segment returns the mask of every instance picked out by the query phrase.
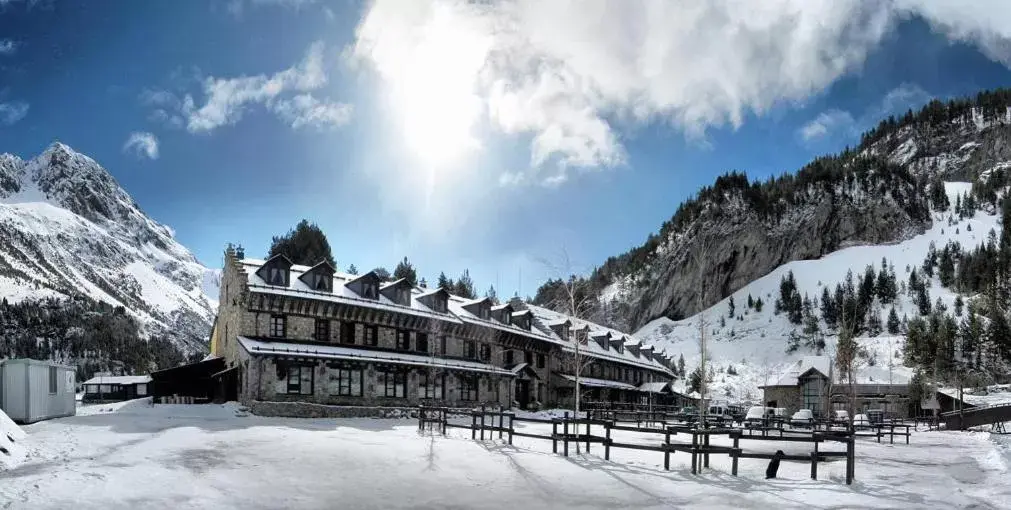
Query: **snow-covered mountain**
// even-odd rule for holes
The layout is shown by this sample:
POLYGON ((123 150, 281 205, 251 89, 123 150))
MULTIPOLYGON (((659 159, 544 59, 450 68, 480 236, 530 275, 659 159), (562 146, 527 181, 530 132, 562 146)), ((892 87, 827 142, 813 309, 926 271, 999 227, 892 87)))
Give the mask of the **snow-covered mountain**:
POLYGON ((150 219, 106 170, 92 159, 60 143, 54 143, 40 155, 27 161, 10 154, 0 154, 0 296, 12 304, 27 299, 83 296, 115 306, 121 306, 140 323, 143 335, 168 339, 183 351, 191 353, 206 350, 206 341, 216 308, 218 272, 205 267, 183 246, 175 240, 173 230, 150 219))
MULTIPOLYGON (((775 382, 791 365, 802 358, 817 353, 803 347, 792 353, 786 353, 790 336, 802 334, 802 326, 790 322, 786 313, 775 311, 774 301, 779 298, 781 281, 789 273, 793 274, 799 293, 817 300, 825 287, 834 288, 836 284, 845 280, 848 272, 860 276, 868 265, 879 268, 884 258, 893 269, 903 290, 912 268, 920 268, 931 244, 941 247, 953 240, 970 249, 987 242, 990 231, 1001 232, 999 215, 980 210, 972 217, 947 223, 952 211, 932 213, 933 225, 923 233, 894 244, 854 246, 833 252, 819 259, 788 262, 731 294, 699 314, 677 321, 666 318, 654 319, 635 334, 676 357, 683 354, 688 371, 699 365, 699 323, 704 318, 706 324, 707 348, 714 371, 712 395, 731 399, 750 400, 760 398, 759 386, 775 382), (754 300, 761 298, 765 304, 760 311, 748 306, 749 296, 754 300), (731 298, 735 304, 734 316, 729 315, 731 298), (731 365, 736 376, 725 373, 731 365)), ((903 365, 904 336, 884 334, 857 340, 868 352, 868 359, 859 370, 860 382, 907 383, 914 370, 903 365)), ((899 293, 894 303, 873 308, 884 325, 892 308, 903 318, 918 317, 919 311, 908 291, 899 293)), ((941 285, 936 275, 928 280, 931 300, 938 299, 950 310, 955 308, 956 293, 941 285)), ((947 182, 945 188, 952 204, 969 190, 971 184, 962 182, 947 182)), ((827 355, 834 352, 837 336, 821 322, 827 355)))

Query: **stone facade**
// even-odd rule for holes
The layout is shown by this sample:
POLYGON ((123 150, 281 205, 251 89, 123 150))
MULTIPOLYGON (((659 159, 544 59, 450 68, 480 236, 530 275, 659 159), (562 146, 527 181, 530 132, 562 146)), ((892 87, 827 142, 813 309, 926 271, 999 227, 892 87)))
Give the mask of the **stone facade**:
POLYGON ((766 406, 781 408, 786 408, 788 413, 792 414, 801 408, 802 404, 801 391, 800 386, 766 386, 764 389, 764 402, 766 406))
MULTIPOLYGON (((213 353, 224 358, 228 366, 238 366, 238 396, 245 405, 257 405, 264 413, 292 415, 338 412, 334 411, 303 411, 313 406, 412 407, 422 402, 455 407, 495 406, 510 407, 517 402, 515 378, 529 380, 529 402, 543 406, 568 404, 554 387, 557 373, 570 370, 564 353, 549 341, 538 341, 486 327, 413 317, 370 307, 364 300, 362 305, 320 301, 309 296, 269 294, 249 285, 248 271, 232 251, 228 251, 223 273, 213 353), (446 366, 436 368, 402 361, 376 361, 377 353, 401 353, 486 364, 486 370, 446 366), (237 337, 304 344, 303 355, 247 352, 237 337), (335 360, 309 354, 314 345, 330 345, 360 349, 372 358, 335 360), (441 380, 442 398, 430 399, 423 393, 425 381, 431 378, 441 380), (529 368, 520 375, 506 369, 526 362, 529 368), (317 339, 319 321, 326 321, 326 337, 317 339), (283 322, 283 337, 272 324, 274 317, 283 322), (400 376, 387 376, 392 370, 403 374, 403 390, 397 388, 400 376), (355 390, 339 387, 342 381, 354 380, 355 390), (406 348, 397 341, 405 333, 409 336, 406 348), (275 409, 263 406, 286 404, 275 409), (428 343, 418 344, 423 336, 428 343)), ((648 369, 602 360, 592 364, 602 377, 644 381, 648 369)))

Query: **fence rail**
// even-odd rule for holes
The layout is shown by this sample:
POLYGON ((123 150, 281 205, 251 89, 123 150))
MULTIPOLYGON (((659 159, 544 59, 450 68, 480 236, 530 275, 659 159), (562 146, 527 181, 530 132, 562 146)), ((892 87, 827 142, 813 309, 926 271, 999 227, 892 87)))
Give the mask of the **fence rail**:
MULTIPOLYGON (((761 435, 755 434, 755 429, 737 429, 698 427, 665 424, 662 428, 647 426, 618 424, 613 420, 564 416, 556 418, 517 417, 514 412, 481 408, 464 413, 457 411, 457 415, 470 416, 470 423, 451 423, 447 417, 454 411, 448 408, 423 406, 419 410, 419 432, 427 427, 445 435, 448 428, 470 429, 472 439, 494 439, 495 434, 512 444, 515 436, 550 441, 553 453, 558 454, 560 445, 562 455, 569 456, 570 443, 584 445, 588 453, 594 443, 604 447, 604 459, 610 461, 611 449, 623 449, 663 453, 664 459, 664 470, 670 470, 670 456, 677 452, 690 453, 692 474, 697 474, 701 468, 709 468, 710 455, 727 455, 731 458, 732 475, 737 476, 740 459, 776 459, 776 453, 745 451, 741 442, 752 441, 809 443, 814 446, 809 455, 788 455, 778 457, 784 460, 811 462, 811 479, 817 479, 818 463, 834 458, 846 458, 846 483, 851 485, 855 472, 855 439, 860 436, 854 431, 817 430, 799 431, 778 429, 779 435, 770 435, 763 429, 761 435), (661 440, 652 445, 615 440, 615 432, 630 432, 663 436, 661 440), (516 431, 516 424, 524 422, 552 425, 551 434, 540 434, 516 431), (826 443, 843 443, 846 451, 819 451, 819 446, 826 443), (712 436, 728 436, 733 442, 732 446, 712 445, 712 436), (672 436, 691 436, 691 443, 672 442, 672 436)), ((876 433, 879 443, 883 435, 906 437, 907 445, 909 440, 909 425, 881 423, 876 433), (896 428, 905 427, 905 432, 895 432, 896 428)))

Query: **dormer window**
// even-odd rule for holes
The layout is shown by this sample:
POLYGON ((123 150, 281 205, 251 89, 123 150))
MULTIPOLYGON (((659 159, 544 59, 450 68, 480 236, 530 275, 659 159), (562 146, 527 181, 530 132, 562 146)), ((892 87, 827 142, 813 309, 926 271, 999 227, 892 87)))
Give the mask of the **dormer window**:
POLYGON ((513 316, 513 324, 523 329, 527 330, 531 330, 531 313, 528 309, 523 311, 514 313, 513 316))
POLYGON ((461 305, 468 312, 484 320, 491 320, 491 306, 489 298, 479 298, 481 299, 472 300, 461 305))
POLYGON ((399 305, 410 306, 412 286, 406 279, 402 278, 384 285, 380 288, 380 293, 388 299, 399 305))
POLYGON ((369 299, 378 300, 378 284, 371 282, 366 282, 362 287, 362 297, 369 299))
POLYGON ((510 325, 512 322, 512 318, 511 314, 503 314, 502 319, 503 324, 510 325))
POLYGON ((332 292, 333 286, 333 276, 335 269, 327 261, 323 261, 304 272, 299 278, 310 290, 321 292, 332 292))
POLYGON ((397 302, 402 303, 408 303, 410 300, 410 289, 404 288, 400 288, 402 289, 398 289, 397 294, 398 297, 397 302))
POLYGON ((490 318, 490 308, 486 306, 482 306, 479 310, 479 314, 480 318, 487 320, 491 319, 490 318))
POLYGON ((266 261, 257 271, 257 275, 268 285, 282 286, 287 287, 288 285, 289 271, 292 264, 284 255, 278 254, 266 261))
POLYGON ((439 313, 448 313, 448 299, 449 295, 448 291, 440 288, 433 291, 427 292, 422 294, 417 297, 419 301, 428 307, 433 311, 439 313))

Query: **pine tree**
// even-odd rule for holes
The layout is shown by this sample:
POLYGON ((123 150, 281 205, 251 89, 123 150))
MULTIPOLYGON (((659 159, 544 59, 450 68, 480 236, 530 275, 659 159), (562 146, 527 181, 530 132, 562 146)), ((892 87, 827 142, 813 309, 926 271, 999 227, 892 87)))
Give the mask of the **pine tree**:
POLYGON ((880 335, 883 330, 879 311, 871 309, 866 322, 866 328, 868 336, 872 336, 872 337, 880 335))
POLYGON ((465 269, 455 285, 455 294, 462 297, 470 299, 474 299, 476 295, 473 282, 469 274, 469 270, 465 269))
POLYGON ((952 253, 947 245, 942 251, 941 254, 938 267, 938 276, 942 285, 946 287, 950 287, 953 285, 955 278, 955 267, 952 253))
POLYGON ((417 285, 417 272, 406 256, 405 256, 402 261, 397 264, 393 273, 393 280, 405 279, 412 287, 417 285))
POLYGON ((324 233, 315 223, 310 223, 304 218, 292 229, 287 233, 281 236, 273 236, 267 258, 280 254, 284 255, 295 264, 311 266, 317 264, 322 261, 326 261, 332 265, 336 265, 332 255, 331 248, 324 233))
POLYGON ((919 285, 916 291, 916 304, 921 317, 930 314, 931 308, 930 295, 925 285, 919 285))
POLYGON ((755 304, 755 308, 756 312, 761 312, 764 305, 763 301, 760 297, 756 299, 755 304))
POLYGON ((876 286, 876 294, 879 300, 884 304, 889 304, 896 298, 898 290, 894 270, 890 270, 886 265, 886 261, 883 257, 882 262, 882 268, 878 274, 878 278, 876 286))
POLYGON ((445 289, 451 292, 455 289, 451 280, 447 278, 444 272, 440 272, 437 281, 437 287, 440 288, 445 289))
POLYGON ((889 334, 895 335, 900 332, 900 323, 899 318, 896 311, 894 307, 890 310, 887 321, 887 330, 889 334))
POLYGON ((733 296, 730 296, 728 303, 728 317, 733 318, 735 315, 735 305, 733 296))
POLYGON ((496 291, 493 285, 489 287, 488 291, 486 291, 485 296, 486 297, 490 299, 494 304, 498 304, 498 300, 496 291))
POLYGON ((679 358, 677 364, 678 372, 683 378, 685 375, 685 363, 683 355, 683 353, 679 354, 679 358))
POLYGON ((388 281, 392 278, 389 272, 385 267, 380 266, 373 269, 373 273, 382 281, 388 281))
POLYGON ((752 296, 749 292, 748 296, 747 303, 748 308, 750 309, 754 307, 754 301, 752 296))
POLYGON ((351 264, 347 269, 347 273, 351 275, 359 275, 357 267, 353 264, 351 264))
POLYGON ((963 309, 964 303, 963 299, 961 295, 956 295, 954 302, 954 312, 956 316, 961 317, 963 309))
POLYGON ((823 287, 821 299, 821 315, 826 324, 829 329, 835 329, 837 326, 837 319, 838 317, 835 302, 828 290, 828 286, 827 285, 823 287))
POLYGON ((858 297, 858 315, 865 315, 874 299, 877 279, 875 271, 873 266, 868 265, 859 286, 858 297))

